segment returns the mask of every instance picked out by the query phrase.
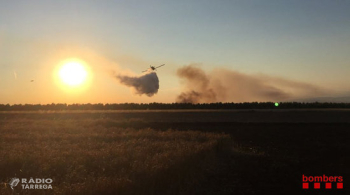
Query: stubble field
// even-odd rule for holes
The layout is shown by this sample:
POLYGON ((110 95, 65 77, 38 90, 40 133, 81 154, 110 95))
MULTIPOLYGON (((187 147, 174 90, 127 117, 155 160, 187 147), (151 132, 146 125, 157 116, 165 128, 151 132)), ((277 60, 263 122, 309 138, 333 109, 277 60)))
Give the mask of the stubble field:
MULTIPOLYGON (((346 177, 349 173, 349 143, 350 111, 346 110, 243 110, 239 111, 201 110, 165 110, 161 111, 118 111, 4 112, 0 113, 0 194, 209 194, 260 194, 264 193, 295 194, 306 193, 302 188, 302 175, 339 175, 345 177, 343 190, 332 189, 332 193, 346 193, 346 177), (22 182, 12 190, 8 183, 13 177, 22 178, 52 178, 52 189, 22 189, 22 182)), ((317 192, 324 193, 324 189, 317 192)))

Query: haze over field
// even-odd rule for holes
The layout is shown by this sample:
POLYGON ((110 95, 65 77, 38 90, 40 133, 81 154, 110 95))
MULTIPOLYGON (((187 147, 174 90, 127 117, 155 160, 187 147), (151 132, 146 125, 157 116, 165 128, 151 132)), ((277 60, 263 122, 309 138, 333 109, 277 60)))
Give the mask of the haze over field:
POLYGON ((350 58, 349 54, 350 48, 350 1, 304 1, 300 0, 292 1, 269 0, 265 1, 161 1, 157 0, 147 1, 51 1, 34 0, 32 1, 12 1, 2 2, 0 8, 0 104, 76 103, 110 103, 133 102, 138 103, 161 102, 211 102, 222 101, 233 102, 268 101, 311 101, 316 100, 342 102, 350 102, 350 58), (166 63, 156 73, 142 74, 144 69, 166 63), (115 73, 111 78, 111 70, 115 73))
POLYGON ((224 102, 233 101, 237 102, 254 101, 285 101, 292 100, 298 97, 311 97, 317 95, 321 96, 322 95, 327 94, 328 90, 309 84, 276 77, 272 77, 264 75, 250 75, 226 69, 216 69, 208 74, 196 66, 190 65, 179 69, 176 74, 185 80, 186 89, 176 98, 180 102, 202 103, 217 102, 224 102))

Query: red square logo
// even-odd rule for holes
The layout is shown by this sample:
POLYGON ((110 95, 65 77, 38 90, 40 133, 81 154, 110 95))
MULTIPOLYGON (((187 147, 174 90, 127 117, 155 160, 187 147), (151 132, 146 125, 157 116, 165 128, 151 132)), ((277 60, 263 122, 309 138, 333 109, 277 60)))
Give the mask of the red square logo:
POLYGON ((337 183, 337 189, 343 189, 343 183, 337 183))
POLYGON ((303 189, 308 189, 309 187, 309 183, 303 183, 303 189))
POLYGON ((326 183, 325 186, 326 189, 331 189, 332 187, 332 183, 326 183))
POLYGON ((320 189, 320 183, 314 183, 314 189, 320 189))

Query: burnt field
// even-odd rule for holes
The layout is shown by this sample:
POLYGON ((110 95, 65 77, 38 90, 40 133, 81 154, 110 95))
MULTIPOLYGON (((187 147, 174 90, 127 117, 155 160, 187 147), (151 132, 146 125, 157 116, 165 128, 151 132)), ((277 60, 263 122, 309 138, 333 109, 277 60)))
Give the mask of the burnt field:
POLYGON ((349 176, 350 130, 350 110, 316 110, 199 110, 117 111, 7 112, 0 112, 0 194, 184 194, 264 194, 268 193, 295 194, 323 193, 328 194, 348 194, 347 174, 349 176), (321 182, 321 189, 317 190, 311 185, 309 190, 302 190, 302 174, 309 176, 344 176, 344 189, 336 189, 336 183, 327 192, 321 182), (52 189, 22 189, 22 182, 12 190, 8 183, 13 177, 22 178, 52 178, 52 189))

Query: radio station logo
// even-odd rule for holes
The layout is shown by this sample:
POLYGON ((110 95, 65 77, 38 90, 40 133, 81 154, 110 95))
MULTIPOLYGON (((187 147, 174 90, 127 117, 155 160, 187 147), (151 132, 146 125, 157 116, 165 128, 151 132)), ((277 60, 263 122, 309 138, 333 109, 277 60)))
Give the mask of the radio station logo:
POLYGON ((20 179, 15 177, 10 180, 9 183, 8 183, 12 190, 13 190, 18 186, 22 188, 23 189, 53 189, 52 187, 52 183, 54 181, 50 178, 34 178, 36 179, 31 178, 27 179, 28 178, 22 178, 20 179))

